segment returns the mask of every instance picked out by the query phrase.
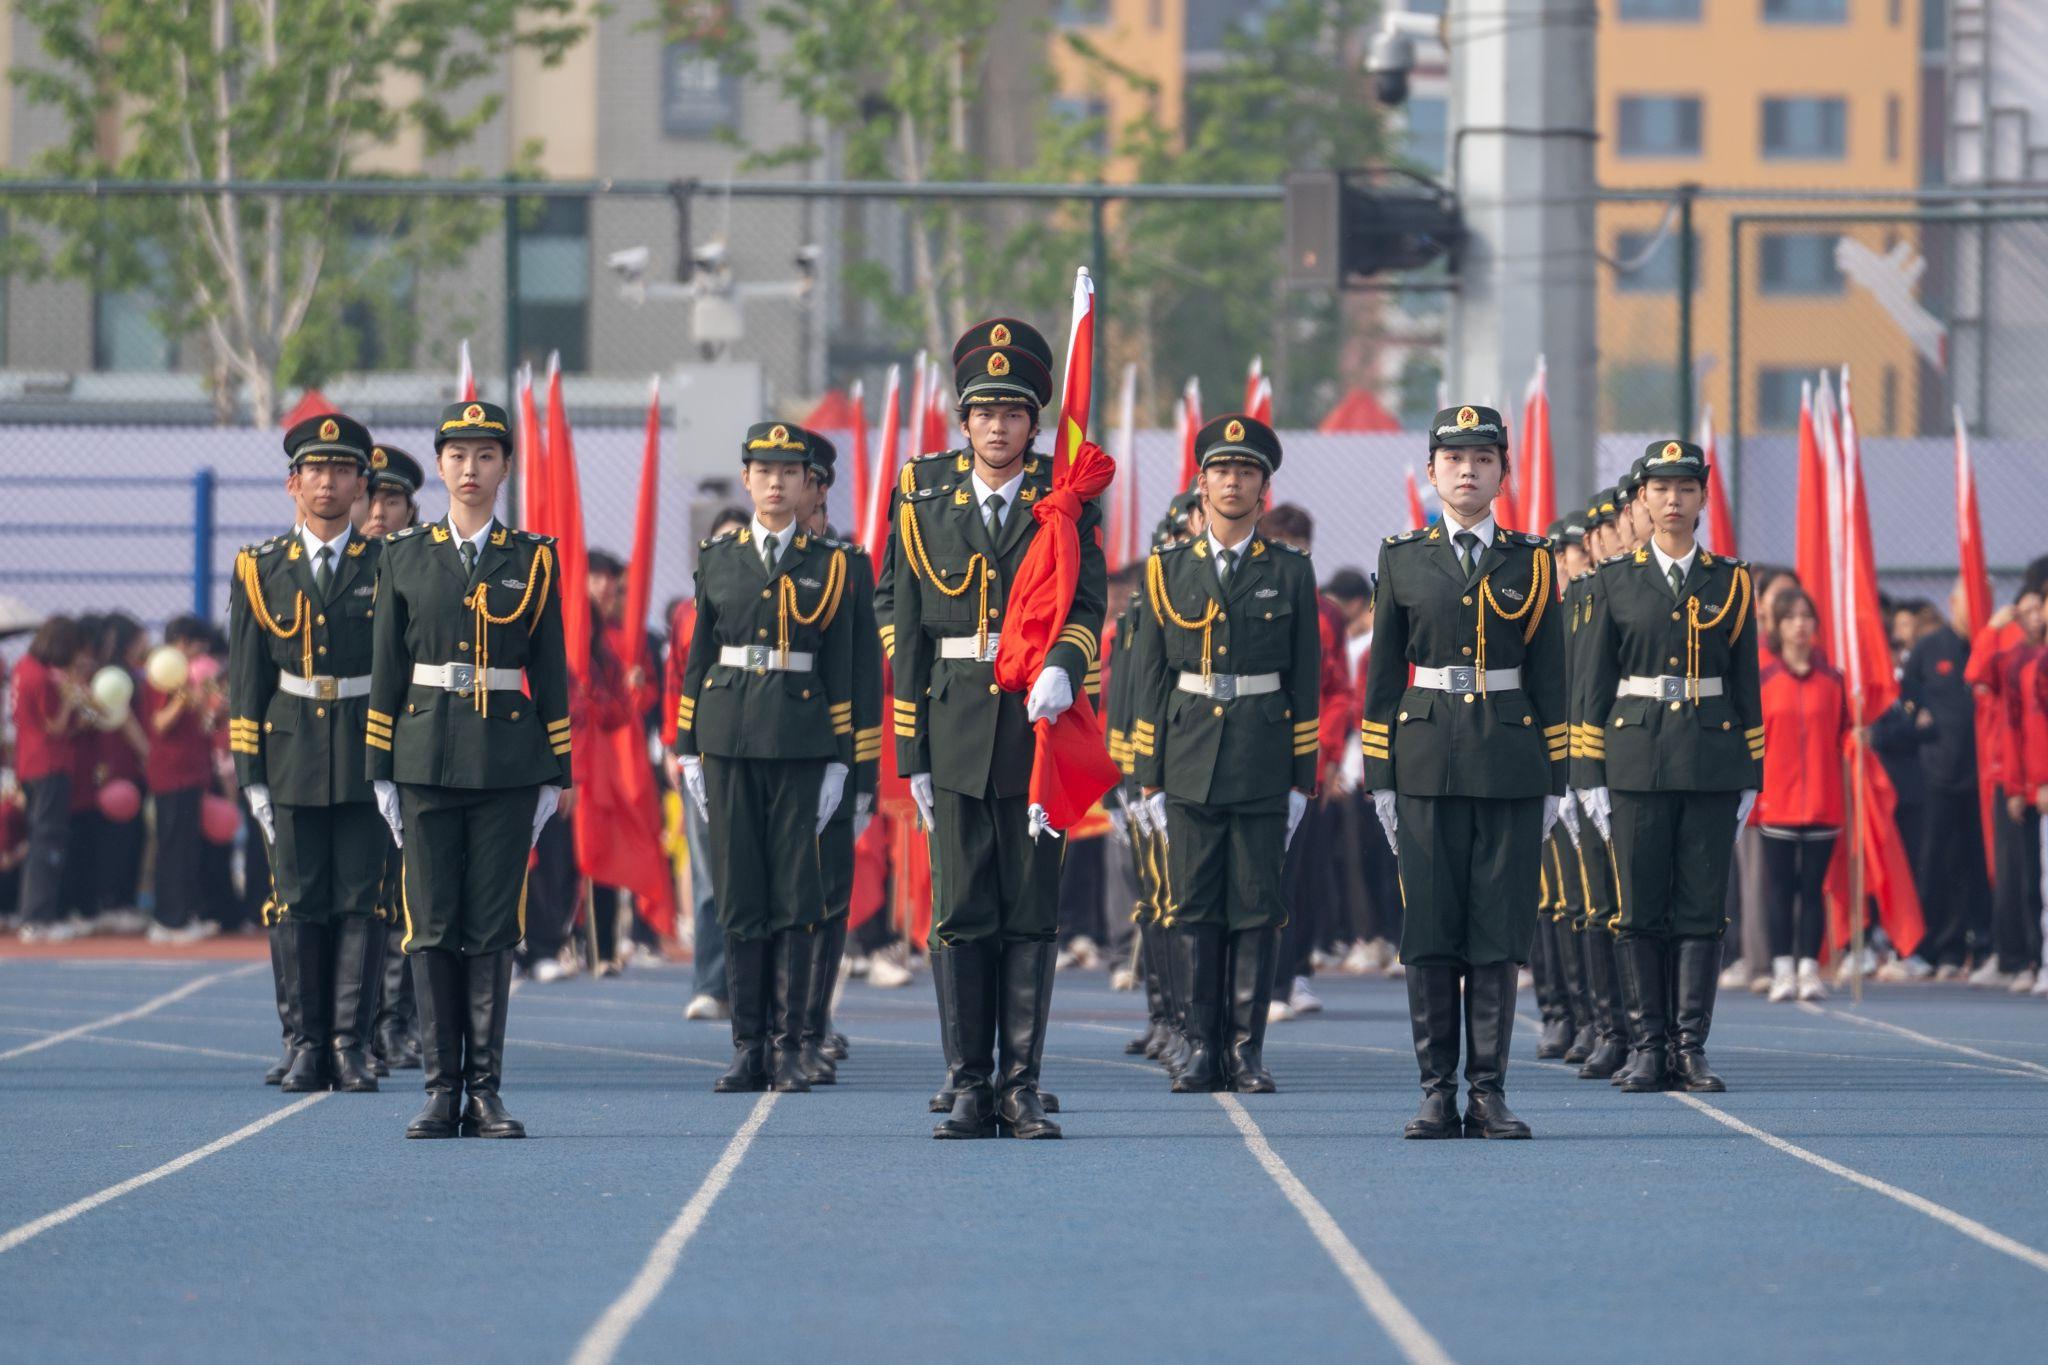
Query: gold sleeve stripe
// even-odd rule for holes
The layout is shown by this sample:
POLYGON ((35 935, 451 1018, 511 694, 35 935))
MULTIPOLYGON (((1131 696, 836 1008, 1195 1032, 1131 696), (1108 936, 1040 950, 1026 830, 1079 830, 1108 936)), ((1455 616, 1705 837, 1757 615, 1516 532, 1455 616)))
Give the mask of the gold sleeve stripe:
POLYGON ((1390 733, 1390 728, 1387 724, 1366 719, 1361 719, 1361 729, 1368 734, 1374 734, 1385 735, 1390 733))
POLYGON ((394 718, 391 714, 381 712, 375 709, 370 709, 367 714, 371 720, 379 720, 388 723, 392 722, 394 718))
POLYGON ((1552 737, 1565 734, 1570 728, 1567 723, 1559 723, 1544 726, 1543 732, 1546 737, 1552 737))
POLYGON ((374 734, 368 734, 365 741, 368 746, 389 752, 391 748, 391 741, 387 738, 381 737, 374 734))
POLYGON ((916 735, 916 727, 914 723, 909 723, 899 719, 896 724, 895 729, 896 736, 901 739, 914 739, 916 735))
POLYGON ((1062 628, 1057 638, 1058 642, 1070 643, 1081 649, 1086 659, 1092 662, 1098 658, 1099 644, 1094 633, 1084 626, 1076 624, 1068 624, 1062 628))

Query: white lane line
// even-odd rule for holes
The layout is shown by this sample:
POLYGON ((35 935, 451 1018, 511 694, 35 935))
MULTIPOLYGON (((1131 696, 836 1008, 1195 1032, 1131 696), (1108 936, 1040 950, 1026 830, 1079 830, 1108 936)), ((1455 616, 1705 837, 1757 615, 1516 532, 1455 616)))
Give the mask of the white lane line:
POLYGON ((0 1053, 0 1062, 27 1055, 90 1033, 148 1016, 167 1006, 192 995, 216 982, 250 974, 260 969, 267 970, 267 963, 253 963, 242 967, 203 976, 130 1009, 64 1030, 0 1053))
POLYGON ((548 1050, 567 1051, 683 1064, 724 1070, 726 1063, 682 1055, 625 1049, 606 1046, 573 1044, 524 1038, 509 1038, 508 1043, 521 1047, 529 1047, 548 1050))
POLYGON ((261 1132, 275 1124, 329 1097, 336 1092, 328 1091, 310 1094, 214 1141, 152 1169, 15 1228, 0 1236, 0 1255, 11 1251, 45 1232, 150 1184, 177 1173, 202 1160, 261 1132))
POLYGON ((1867 1175, 1808 1150, 1747 1123, 1722 1110, 1683 1092, 1665 1092, 1672 1098, 1723 1125, 1840 1178, 1884 1196, 1949 1227, 1991 1249, 2002 1253, 2048 1274, 2048 1253, 2021 1243, 1977 1221, 1926 1198, 1867 1175))
POLYGON ((572 1365, 606 1365, 614 1358, 637 1322, 652 1305, 673 1274, 682 1254, 727 1185, 776 1103, 777 1094, 769 1091, 760 1097, 707 1176, 653 1248, 636 1277, 583 1337, 572 1357, 572 1365))
POLYGON ((1800 1002, 1799 1009, 1810 1014, 1844 1020, 1862 1027, 1878 1030, 1909 1039, 1923 1045, 2021 1069, 2034 1078, 2048 1080, 2048 1067, 2038 1063, 1986 1051, 1932 1036, 1892 1023, 1840 1010, 1824 1008, 1808 1002, 1800 1002))
POLYGON ((1364 1306, 1409 1362, 1448 1365, 1452 1358, 1403 1303, 1345 1234, 1332 1216, 1272 1148, 1255 1122, 1234 1094, 1219 1093, 1214 1096, 1243 1137, 1245 1145, 1308 1226, 1313 1236, 1335 1263, 1364 1306))
MULTIPOLYGON (((2024 1076, 2028 1074, 2005 1067, 1988 1066, 1977 1063, 1903 1057, 1880 1054, 1856 1054, 1729 1044, 1715 1045, 1715 1052, 1743 1052, 1878 1064, 1932 1065, 2011 1076, 2024 1076)), ((1575 1067, 1533 1058, 1529 1064, 1576 1071, 1575 1067)), ((1517 1015, 1518 1019, 1529 1028, 1540 1031, 1540 1021, 1525 1015, 1517 1015)))
MULTIPOLYGON (((204 1056, 237 1061, 274 1061, 275 1053, 269 1056, 209 1048, 193 1045, 94 1035, 84 1035, 78 1041, 108 1045, 204 1056)), ((0 1028, 0 1034, 25 1035, 36 1037, 49 1037, 52 1030, 5 1026, 0 1028)))

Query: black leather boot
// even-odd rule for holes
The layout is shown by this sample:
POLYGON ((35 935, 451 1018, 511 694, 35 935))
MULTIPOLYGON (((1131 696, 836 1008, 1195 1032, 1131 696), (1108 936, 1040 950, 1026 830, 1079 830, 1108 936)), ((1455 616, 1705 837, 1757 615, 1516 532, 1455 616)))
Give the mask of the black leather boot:
POLYGON ((1456 1104, 1460 1034, 1461 968, 1446 966, 1424 966, 1409 964, 1405 973, 1412 1032, 1423 1096, 1418 1114, 1404 1127, 1404 1139, 1446 1139, 1460 1136, 1460 1118, 1456 1104))
POLYGON ((772 1088, 781 1093, 804 1093, 811 1089, 801 1066, 802 1041, 809 1002, 809 985, 814 933, 804 929, 791 929, 776 933, 772 944, 774 995, 770 1042, 772 1046, 772 1088))
POLYGON ((281 1029, 282 1045, 281 1058, 264 1073, 264 1084, 274 1086, 279 1084, 290 1069, 294 1053, 282 945, 281 924, 271 926, 267 932, 277 1013, 281 1029))
POLYGON ((843 915, 820 926, 816 933, 829 935, 823 955, 814 958, 813 973, 814 989, 819 971, 823 970, 825 987, 822 1036, 819 1046, 823 1055, 834 1062, 846 1060, 850 1049, 845 1035, 833 1028, 830 1015, 831 1003, 840 979, 848 929, 848 916, 843 915))
POLYGON ((1244 930, 1230 935, 1229 960, 1230 984, 1230 1036, 1224 1068, 1229 1087, 1240 1093, 1273 1093, 1277 1087, 1263 1063, 1263 1046, 1274 985, 1281 934, 1280 928, 1244 930))
POLYGON ((381 1012, 385 977, 384 967, 387 950, 387 938, 383 921, 372 918, 366 947, 364 1024, 359 1036, 359 1045, 371 1074, 380 1080, 390 1076, 391 1068, 376 1046, 376 1020, 381 1012))
POLYGON ((1626 1093, 1660 1092, 1665 1086, 1666 1050, 1666 1018, 1664 944, 1659 937, 1629 935, 1618 940, 1616 947, 1630 1046, 1629 1064, 1614 1079, 1626 1093))
POLYGON ((464 1137, 518 1139, 526 1137, 524 1125, 505 1110, 500 1098, 504 1043, 514 959, 510 948, 466 958, 467 992, 465 1085, 468 1097, 461 1118, 461 1130, 464 1137))
POLYGON ((715 1093, 748 1093, 766 1090, 770 1082, 767 1058, 769 1001, 771 993, 769 960, 771 945, 768 939, 742 939, 726 933, 724 943, 734 1057, 727 1071, 714 1082, 715 1093))
POLYGON ((1569 933, 1569 927, 1556 922, 1548 911, 1539 909, 1532 944, 1531 968, 1541 1023, 1536 1053, 1537 1059, 1558 1059, 1572 1043, 1573 1026, 1564 983, 1563 942, 1569 933))
POLYGON ((332 933, 327 925, 287 918, 278 925, 284 959, 288 1009, 292 1028, 292 1063, 280 1082, 280 1089, 290 1094, 329 1090, 328 1050, 332 1013, 330 990, 332 978, 332 933))
POLYGON ((1174 1093, 1210 1093, 1223 1085, 1221 1054, 1222 1005, 1225 990, 1223 953, 1225 932, 1221 925, 1182 925, 1177 942, 1186 989, 1186 1023, 1187 1059, 1170 1087, 1174 1093))
POLYGON ((1590 987, 1583 953, 1582 934, 1566 924, 1557 924, 1555 929, 1562 1008, 1567 1036, 1563 1051, 1553 1054, 1539 1049, 1538 1057, 1555 1056, 1569 1064, 1583 1063, 1597 1042, 1597 1031, 1590 999, 1590 987))
POLYGON ((1532 1130, 1507 1107, 1504 1086, 1515 1012, 1517 964, 1508 962, 1466 968, 1464 1004, 1468 1100, 1462 1128, 1467 1138, 1530 1139, 1532 1130))
POLYGON ((836 1084, 836 1062, 826 1046, 830 1030, 830 1003, 837 976, 837 963, 832 944, 835 934, 844 939, 845 918, 818 924, 809 934, 809 943, 811 954, 798 1062, 799 1070, 807 1084, 815 1086, 836 1084))
POLYGON ((412 953, 409 959, 414 982, 419 1017, 426 1104, 407 1126, 406 1138, 438 1139, 458 1137, 463 1077, 463 1053, 468 1007, 466 970, 460 954, 449 950, 429 950, 412 953))
POLYGON ((1160 1031, 1163 1008, 1156 967, 1152 929, 1142 924, 1138 928, 1139 945, 1138 962, 1147 1003, 1147 1025, 1144 1033, 1124 1044, 1125 1055, 1155 1057, 1162 1042, 1160 1031))
POLYGON ((1677 964, 1677 987, 1675 1013, 1679 1043, 1673 1066, 1677 1085, 1688 1092, 1724 1092, 1725 1084, 1710 1068, 1703 1048, 1711 1027, 1720 969, 1720 939, 1692 936, 1674 941, 1677 964))
POLYGON ((1626 1063, 1629 1053, 1619 996, 1614 936, 1607 930, 1597 925, 1579 935, 1585 958, 1587 992, 1593 1008, 1594 1045, 1576 1074, 1580 1079, 1609 1079, 1626 1063))
POLYGON ((376 1075, 369 1065, 366 1049, 374 1013, 383 925, 369 917, 347 916, 338 921, 333 930, 331 1066, 335 1090, 354 1093, 375 1093, 378 1088, 376 1075))
POLYGON ((403 950, 401 930, 388 927, 384 931, 386 942, 380 1005, 375 1027, 375 1048, 390 1069, 396 1070, 420 1068, 421 1064, 421 1047, 416 1025, 417 1016, 413 976, 403 950))
POLYGON ((954 944, 944 950, 950 959, 940 1022, 945 1049, 950 1060, 949 1085, 953 1098, 948 1117, 933 1129, 935 1139, 977 1139, 997 1136, 995 1097, 992 1082, 1002 961, 998 944, 991 939, 954 944))
POLYGON ((1057 943, 1049 941, 1011 942, 1002 946, 996 1116, 1000 1132, 1017 1139, 1060 1139, 1063 1131, 1049 1119, 1038 1087, 1053 984, 1057 943))
POLYGON ((1159 950, 1163 1002, 1166 1012, 1166 1030, 1158 1059, 1171 1079, 1177 1079, 1186 1065, 1188 1054, 1185 981, 1180 940, 1182 931, 1179 927, 1162 925, 1159 929, 1159 950))

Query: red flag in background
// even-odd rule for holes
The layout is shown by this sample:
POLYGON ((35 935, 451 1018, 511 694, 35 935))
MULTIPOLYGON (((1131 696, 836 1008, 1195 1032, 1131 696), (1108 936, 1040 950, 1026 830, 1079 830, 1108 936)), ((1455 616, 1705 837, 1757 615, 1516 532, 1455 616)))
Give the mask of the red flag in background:
POLYGON ((1707 518, 1705 541, 1710 551, 1723 557, 1734 558, 1737 554, 1735 525, 1725 493, 1726 483, 1724 475, 1719 466, 1716 438, 1712 419, 1711 404, 1702 409, 1698 427, 1697 442, 1701 446, 1709 467, 1706 490, 1707 518))
POLYGON ((1547 366, 1543 356, 1539 354, 1526 397, 1524 456, 1522 463, 1525 479, 1521 508, 1526 529, 1541 535, 1557 519, 1547 391, 1547 366))
POLYGON ((1090 274, 1084 266, 1077 271, 1059 414, 1055 431, 1052 472, 1055 486, 1072 463, 1085 437, 1085 430, 1092 405, 1094 322, 1094 290, 1090 274))
POLYGON ((1968 639, 1987 626, 1992 612, 1992 596, 1967 427, 1962 410, 1958 404, 1954 409, 1957 530, 1961 579, 1969 620, 1967 625, 1957 622, 1956 629, 1968 639))
POLYGON ((950 449, 952 427, 946 400, 948 378, 938 363, 933 361, 928 363, 920 452, 926 453, 950 449))
POLYGON ((519 498, 519 519, 524 528, 546 534, 542 520, 548 515, 546 490, 548 477, 544 437, 533 388, 533 378, 530 366, 522 366, 518 376, 517 463, 516 475, 519 498))
POLYGON ((860 540, 863 519, 871 502, 873 471, 869 448, 869 432, 865 406, 863 383, 857 378, 850 387, 852 458, 850 497, 852 510, 850 516, 851 526, 847 534, 856 541, 860 540))
POLYGON ((550 355, 547 383, 546 445, 545 449, 547 522, 533 528, 555 537, 568 668, 576 683, 587 688, 590 678, 590 607, 587 588, 587 562, 579 479, 572 438, 563 398, 558 354, 550 355))
POLYGON ((461 340, 459 348, 458 378, 457 387, 459 401, 466 403, 476 401, 477 391, 468 339, 461 340))
POLYGON ((883 570, 883 550, 889 526, 889 510, 899 471, 900 403, 900 366, 892 365, 888 370, 879 421, 881 444, 875 474, 856 537, 869 552, 870 561, 878 580, 883 570))
MULTIPOLYGON (((1506 529, 1524 529, 1519 483, 1514 475, 1512 461, 1509 472, 1503 481, 1493 507, 1493 514, 1497 526, 1506 529)), ((1512 406, 1508 404, 1502 414, 1503 424, 1514 433, 1511 455, 1516 457, 1527 448, 1528 434, 1525 411, 1519 419, 1512 406)))
POLYGON ((1427 518, 1414 473, 1412 469, 1405 472, 1406 487, 1409 515, 1412 528, 1419 529, 1427 524, 1427 518))
POLYGON ((1844 551, 1845 591, 1839 594, 1848 608, 1845 618, 1848 649, 1844 667, 1855 723, 1870 725, 1898 699, 1899 692, 1888 626, 1882 611, 1860 447, 1860 438, 1854 415, 1849 376, 1846 366, 1842 373, 1841 446, 1844 522, 1837 532, 1844 551))
POLYGON ((1143 506, 1135 454, 1135 400, 1137 365, 1126 364, 1121 385, 1118 422, 1112 453, 1118 468, 1117 490, 1110 517, 1110 534, 1106 557, 1108 569, 1112 573, 1143 558, 1143 506))
POLYGON ((1840 658, 1832 643, 1833 601, 1826 470, 1822 460, 1811 382, 1803 382, 1799 419, 1795 559, 1795 571, 1802 587, 1814 601, 1817 614, 1817 636, 1822 652, 1834 660, 1840 658))
POLYGON ((659 452, 662 417, 659 376, 650 380, 649 400, 645 421, 643 456, 632 553, 627 567, 621 657, 629 668, 639 661, 645 650, 659 512, 659 452))
POLYGON ((1263 376, 1262 356, 1254 354, 1248 366, 1243 403, 1240 410, 1246 414, 1256 417, 1255 408, 1259 400, 1263 376))
POLYGON ((1197 378, 1189 378, 1176 408, 1176 431, 1181 453, 1180 478, 1174 492, 1176 496, 1193 488, 1199 472, 1195 454, 1195 438, 1202 424, 1202 410, 1199 383, 1197 378))
POLYGON ((1318 430, 1325 433, 1348 432, 1397 432, 1402 429, 1400 421, 1368 390, 1355 386, 1350 388, 1319 424, 1318 430))

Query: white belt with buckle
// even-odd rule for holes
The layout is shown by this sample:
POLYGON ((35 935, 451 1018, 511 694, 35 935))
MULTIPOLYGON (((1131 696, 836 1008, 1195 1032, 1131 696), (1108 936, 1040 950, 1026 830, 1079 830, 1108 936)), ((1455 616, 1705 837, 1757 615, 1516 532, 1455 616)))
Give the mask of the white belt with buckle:
POLYGON ((344 677, 318 675, 310 677, 280 673, 277 684, 278 690, 289 695, 321 701, 331 701, 342 698, 367 697, 370 692, 371 678, 367 675, 344 677))
POLYGON ((1176 685, 1179 690, 1221 701, 1229 701, 1241 696, 1261 695, 1280 691, 1281 677, 1277 672, 1248 675, 1230 674, 1211 674, 1205 677, 1201 673, 1182 672, 1178 674, 1176 685))
POLYGON ((768 646, 722 646, 719 651, 718 663, 759 673, 772 672, 809 672, 813 670, 815 658, 813 652, 797 651, 781 651, 768 646))
POLYGON ((480 676, 487 691, 519 691, 525 679, 522 670, 493 668, 481 671, 471 664, 457 663, 433 665, 415 663, 413 667, 412 684, 459 693, 469 693, 475 690, 480 676))
POLYGON ((1694 697, 1709 697, 1723 695, 1724 681, 1719 677, 1703 677, 1690 680, 1683 676, 1671 675, 1646 676, 1632 675, 1621 679, 1617 684, 1616 697, 1644 697, 1667 701, 1678 701, 1694 697))
POLYGON ((1480 670, 1467 666, 1433 668, 1417 666, 1414 671, 1413 687, 1455 694, 1515 690, 1521 687, 1521 670, 1517 668, 1480 670))
POLYGON ((938 640, 937 657, 991 663, 995 660, 999 646, 1000 632, 992 632, 987 635, 985 649, 976 651, 976 636, 943 637, 938 640))

